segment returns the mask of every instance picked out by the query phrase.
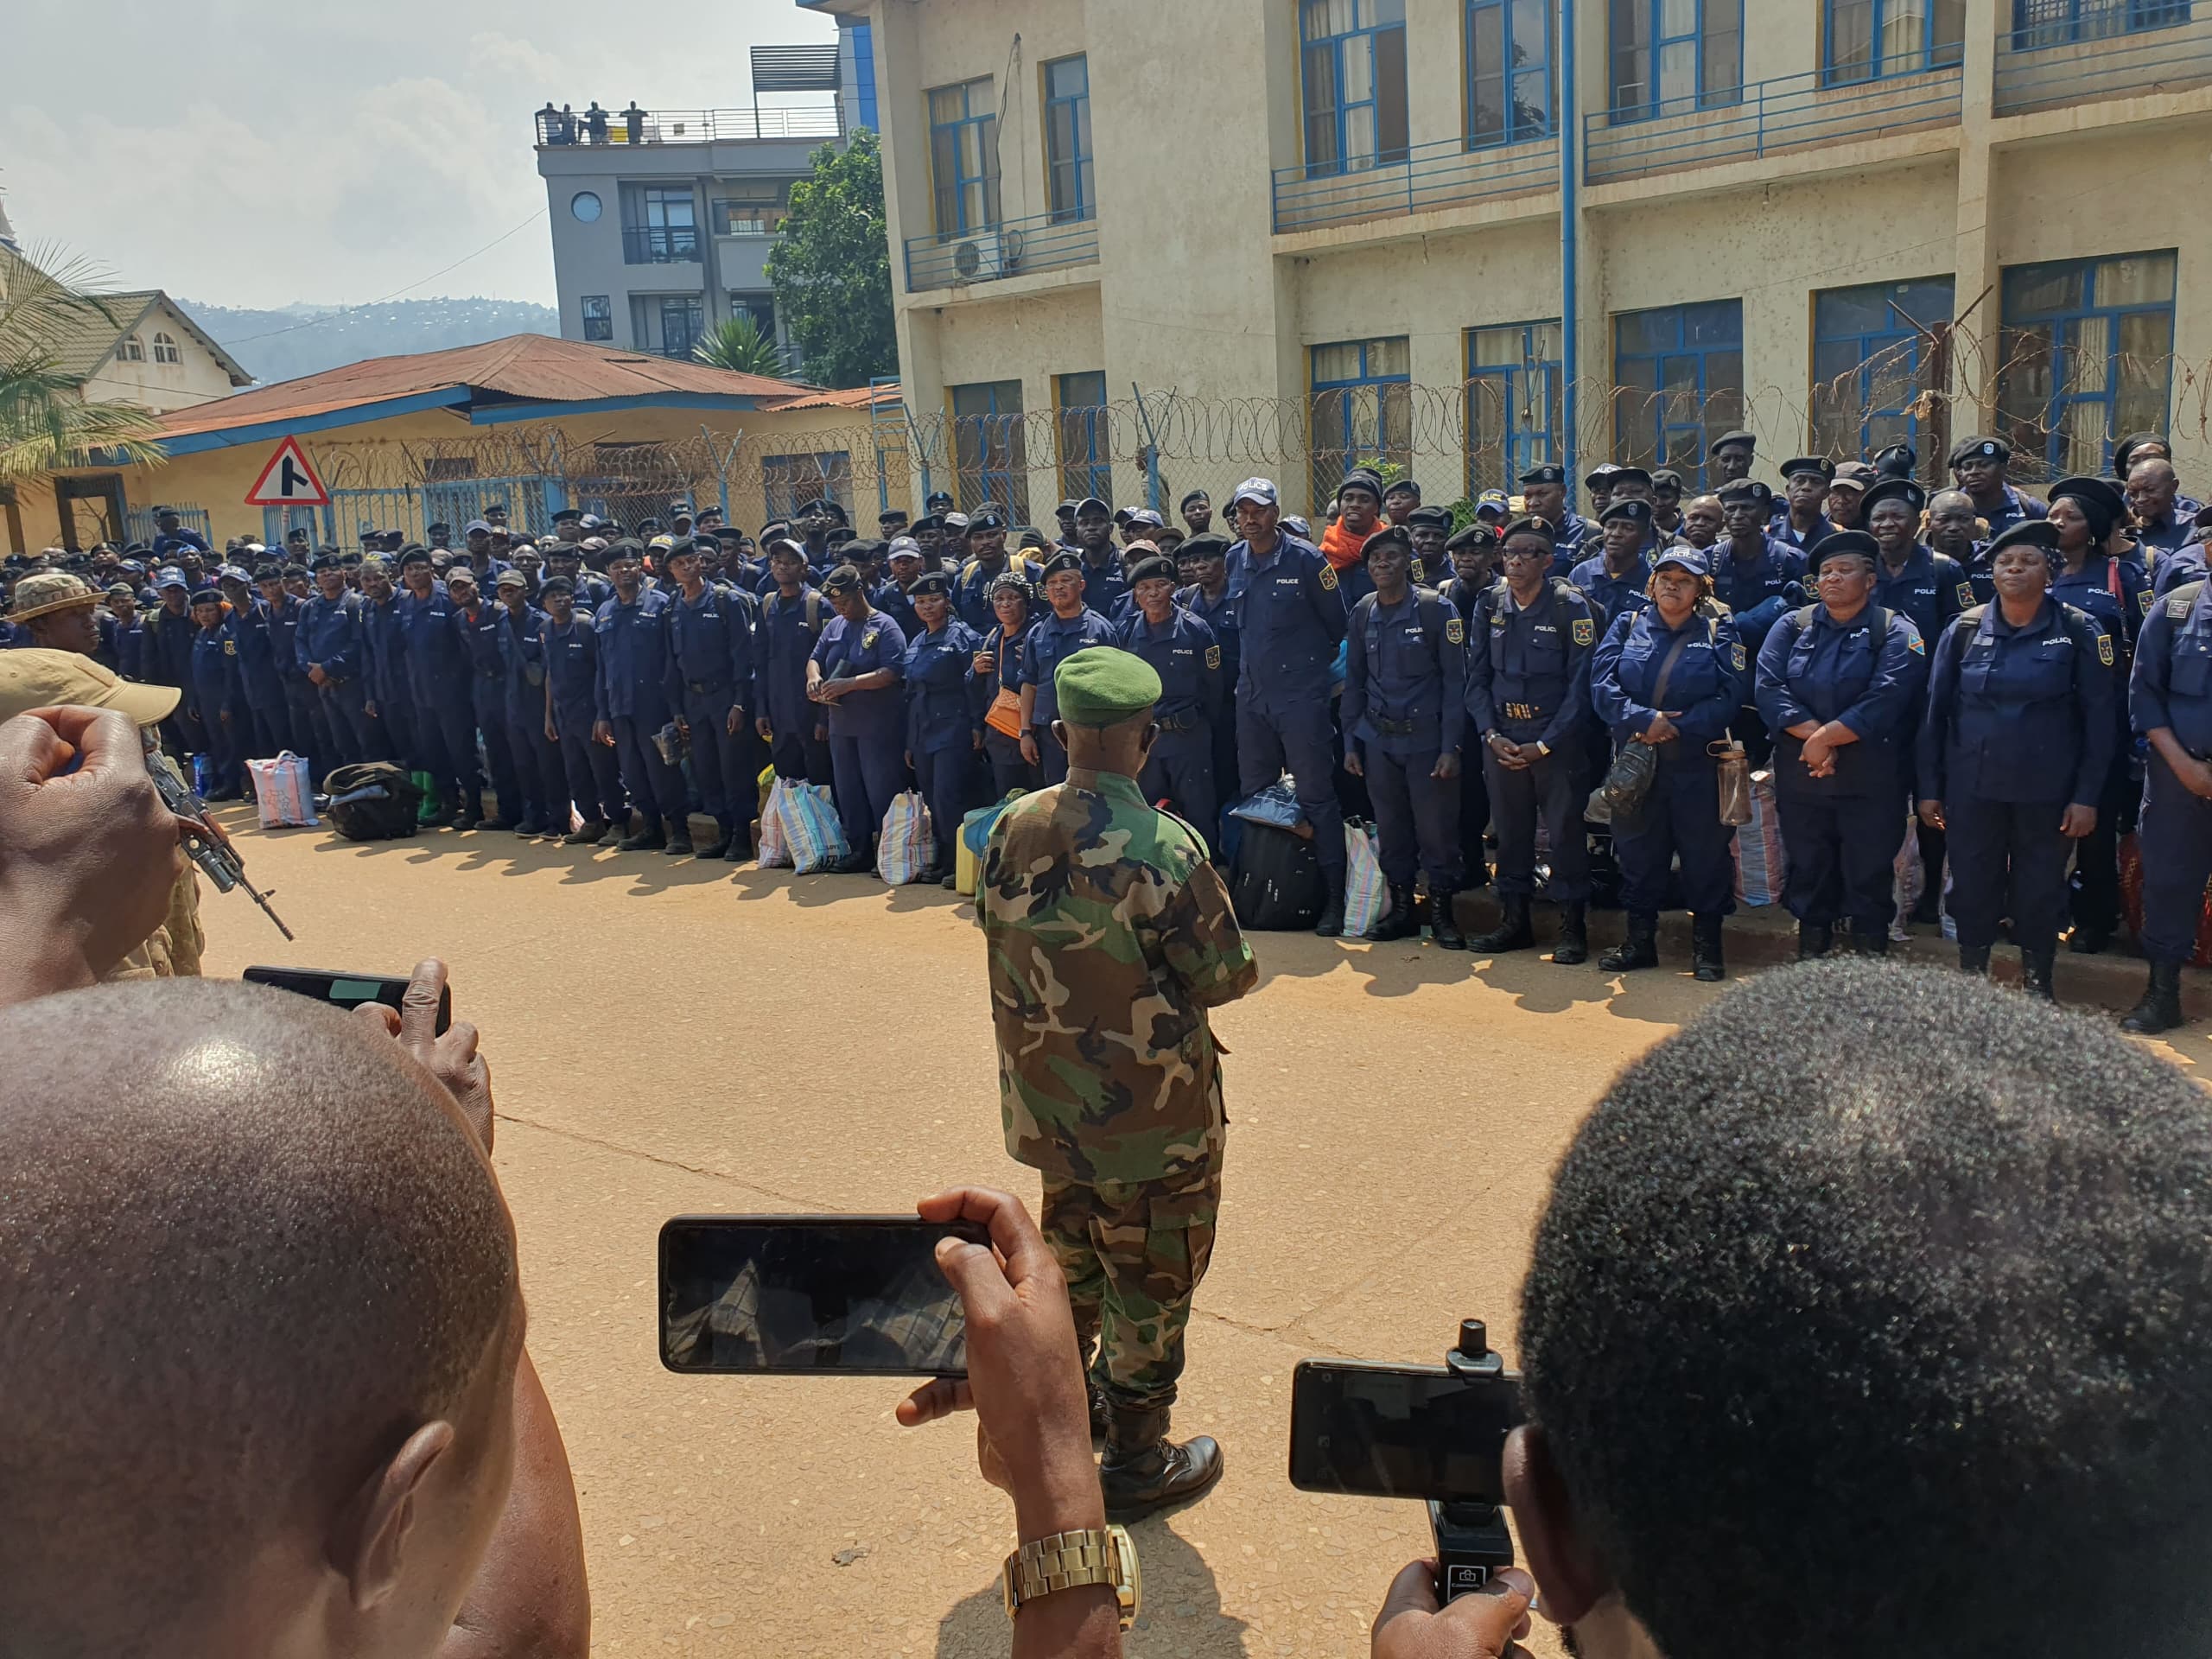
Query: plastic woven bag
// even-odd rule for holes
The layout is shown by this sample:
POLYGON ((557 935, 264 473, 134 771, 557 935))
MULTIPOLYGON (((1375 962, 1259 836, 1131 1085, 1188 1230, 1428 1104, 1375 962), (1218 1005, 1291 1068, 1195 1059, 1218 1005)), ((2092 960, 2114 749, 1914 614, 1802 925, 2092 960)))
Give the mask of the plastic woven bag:
POLYGON ((1921 852, 1915 823, 1908 819, 1902 844, 1892 860, 1894 915, 1890 924, 1889 935, 1892 943, 1907 943, 1910 937, 1907 923, 1914 909, 1917 906, 1927 888, 1927 874, 1921 852))
POLYGON ((1365 937, 1384 920, 1389 908, 1388 886, 1379 862, 1376 830, 1365 823, 1348 821, 1344 827, 1346 878, 1344 932, 1346 937, 1365 937))
POLYGON ((978 894, 984 855, 990 834, 998 819, 1011 804, 1027 791, 1016 788, 997 802, 965 814, 957 839, 956 879, 959 891, 972 899, 978 894))
POLYGON ((929 863, 934 849, 931 822, 926 807, 918 791, 906 790, 893 797, 881 823, 878 846, 878 873, 888 885, 901 886, 914 882, 929 863))
POLYGON ((1751 773, 1748 817, 1732 843, 1737 874, 1735 893, 1738 902, 1747 906, 1765 906, 1781 901, 1785 873, 1784 853, 1771 772, 1762 770, 1751 773))
POLYGON ((759 868, 791 868, 792 861, 784 825, 784 811, 788 785, 785 779, 776 777, 770 785, 766 801, 760 811, 756 862, 759 868))
POLYGON ((802 874, 821 871, 845 859, 849 854, 830 788, 807 783, 786 783, 781 821, 794 872, 802 874))
POLYGON ((313 784, 308 761, 287 749, 273 759, 247 760, 246 766, 255 791, 260 827, 318 827, 321 821, 315 809, 313 784))

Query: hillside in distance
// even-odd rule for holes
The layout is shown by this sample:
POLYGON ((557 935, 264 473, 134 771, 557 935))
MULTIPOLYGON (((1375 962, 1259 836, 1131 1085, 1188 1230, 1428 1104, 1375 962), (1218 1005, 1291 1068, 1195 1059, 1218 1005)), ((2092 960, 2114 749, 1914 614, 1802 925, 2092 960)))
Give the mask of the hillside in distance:
POLYGON ((188 298, 177 302, 194 321, 266 385, 375 358, 452 349, 522 333, 558 334, 558 315, 554 308, 529 302, 477 297, 395 300, 349 309, 301 302, 274 310, 230 308, 188 298))

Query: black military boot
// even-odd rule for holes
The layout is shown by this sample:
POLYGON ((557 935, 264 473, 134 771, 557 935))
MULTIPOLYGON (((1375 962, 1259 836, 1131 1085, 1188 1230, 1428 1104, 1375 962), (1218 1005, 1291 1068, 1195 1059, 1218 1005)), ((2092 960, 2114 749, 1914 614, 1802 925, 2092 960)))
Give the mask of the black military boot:
POLYGON ((1850 942, 1853 953, 1870 957, 1880 957, 1888 955, 1891 942, 1887 923, 1877 923, 1863 918, 1853 918, 1851 924, 1850 942))
POLYGON ((1601 956, 1598 965, 1606 972, 1625 972, 1659 965, 1656 941, 1657 916, 1653 912, 1630 912, 1627 918, 1627 932, 1624 943, 1601 956))
POLYGON ((1333 938, 1341 936, 1344 928, 1345 901, 1344 874, 1340 872, 1326 878, 1329 883, 1327 894, 1322 912, 1314 926, 1314 933, 1319 937, 1333 938))
POLYGON ((1559 937, 1550 960, 1557 965, 1579 965, 1587 960, 1586 906, 1581 900, 1562 904, 1559 937))
POLYGON ((2029 995, 2046 1001, 2056 1001, 2053 981, 2056 951, 2054 948, 2036 951, 2023 951, 2021 967, 2021 989, 2029 995))
POLYGON ((1499 898, 1503 920, 1497 929, 1468 940, 1468 948, 1476 954, 1491 955, 1534 948, 1535 941, 1531 922, 1531 899, 1527 894, 1505 894, 1499 898))
POLYGON ((1104 1447, 1109 1433, 1111 1420, 1111 1409, 1103 1389, 1095 1378, 1086 1378, 1090 1430, 1093 1452, 1099 1452, 1104 1447))
POLYGON ((1439 892, 1431 891, 1428 900, 1430 929, 1433 940, 1439 947, 1452 950, 1467 949, 1467 940, 1458 925, 1454 911, 1455 891, 1439 892))
POLYGON ((451 821, 451 827, 456 830, 466 831, 475 830, 484 822, 481 793, 472 792, 465 798, 462 804, 451 821))
POLYGON ((2068 941, 2069 952, 2078 954, 2100 954, 2108 948, 2114 934, 2111 926, 2095 926, 2077 923, 2071 931, 2068 941))
POLYGON ((656 817, 640 814, 639 830, 621 838, 617 843, 617 850, 632 851, 657 849, 664 846, 666 838, 662 820, 656 817))
POLYGON ((1701 982, 1719 982, 1726 978, 1723 944, 1723 918, 1716 914, 1693 914, 1693 959, 1694 978, 1701 982))
POLYGON ((1833 929, 1830 925, 1800 921, 1798 931, 1798 960, 1817 959, 1826 956, 1833 945, 1833 929))
POLYGON ((1961 971, 1970 974, 1986 976, 1988 971, 1991 956, 1991 947, 1987 945, 1969 945, 1962 943, 1958 946, 1959 965, 1961 971))
POLYGON ((595 846, 600 844, 609 832, 611 826, 604 819, 589 819, 563 837, 563 844, 576 846, 595 846))
POLYGON ((2139 1034, 2152 1034, 2175 1028, 2184 1023, 2180 1004, 2180 965, 2177 963, 2150 963, 2148 982, 2141 1001, 2120 1020, 2121 1030, 2139 1034))
POLYGON ((693 855, 694 848, 690 831, 688 816, 678 816, 665 820, 665 841, 662 850, 672 856, 693 855))
POLYGON ((1385 917, 1368 933, 1369 939, 1378 942, 1393 941, 1416 935, 1419 925, 1415 912, 1415 893, 1412 885, 1392 885, 1389 888, 1389 906, 1385 917))
POLYGON ((1108 1519, 1125 1522, 1198 1496, 1219 1480, 1226 1465, 1219 1447, 1211 1437, 1200 1436, 1181 1445, 1166 1439, 1170 1419, 1168 1408, 1137 1411, 1116 1406, 1112 1410, 1099 1478, 1108 1519))
POLYGON ((734 834, 734 827, 728 817, 718 817, 715 821, 717 827, 716 836, 696 852, 700 859, 718 859, 724 856, 734 834))

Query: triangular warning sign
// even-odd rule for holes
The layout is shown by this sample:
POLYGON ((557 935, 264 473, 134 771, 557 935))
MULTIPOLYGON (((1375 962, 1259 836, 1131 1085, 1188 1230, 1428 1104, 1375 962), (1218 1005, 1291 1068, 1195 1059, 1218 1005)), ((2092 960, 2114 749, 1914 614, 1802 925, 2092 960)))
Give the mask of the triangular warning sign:
POLYGON ((327 491, 306 457, 298 439, 289 436, 283 441, 245 497, 245 505, 267 507, 329 505, 327 491))

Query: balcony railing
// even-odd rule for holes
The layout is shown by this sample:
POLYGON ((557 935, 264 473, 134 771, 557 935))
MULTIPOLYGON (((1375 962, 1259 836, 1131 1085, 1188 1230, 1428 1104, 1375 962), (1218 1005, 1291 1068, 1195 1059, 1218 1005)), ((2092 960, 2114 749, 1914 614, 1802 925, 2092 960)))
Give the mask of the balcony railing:
POLYGON ((626 227, 622 232, 625 264, 652 264, 699 262, 699 234, 696 227, 626 227))
POLYGON ((1955 66, 1840 85, 1823 85, 1830 72, 1817 72, 1745 85, 1735 104, 1623 122, 1609 111, 1586 117, 1585 177, 1592 182, 1633 178, 1662 171, 1762 157, 1788 151, 1827 147, 1958 124, 1963 74, 1955 66))
POLYGON ((1993 111, 2011 114, 2105 99, 2165 92, 2212 82, 2212 19, 2192 19, 2190 0, 2125 0, 2125 3, 2082 9, 2083 14, 2032 25, 1999 35, 1993 76, 1993 111))
POLYGON ((1470 149, 1464 139, 1452 139, 1410 147, 1402 159, 1351 170, 1335 162, 1275 169, 1273 177, 1273 223, 1276 233, 1410 214, 1555 188, 1560 173, 1558 139, 1553 135, 1525 143, 1470 149))
POLYGON ((1077 219, 1046 213, 972 230, 907 238, 903 250, 908 292, 995 281, 1021 274, 1064 269, 1096 262, 1099 229, 1095 217, 1077 219))
POLYGON ((685 111, 626 109, 599 111, 540 109, 533 117, 535 141, 538 146, 702 143, 743 140, 835 138, 842 136, 838 110, 834 104, 764 110, 749 108, 685 111))

